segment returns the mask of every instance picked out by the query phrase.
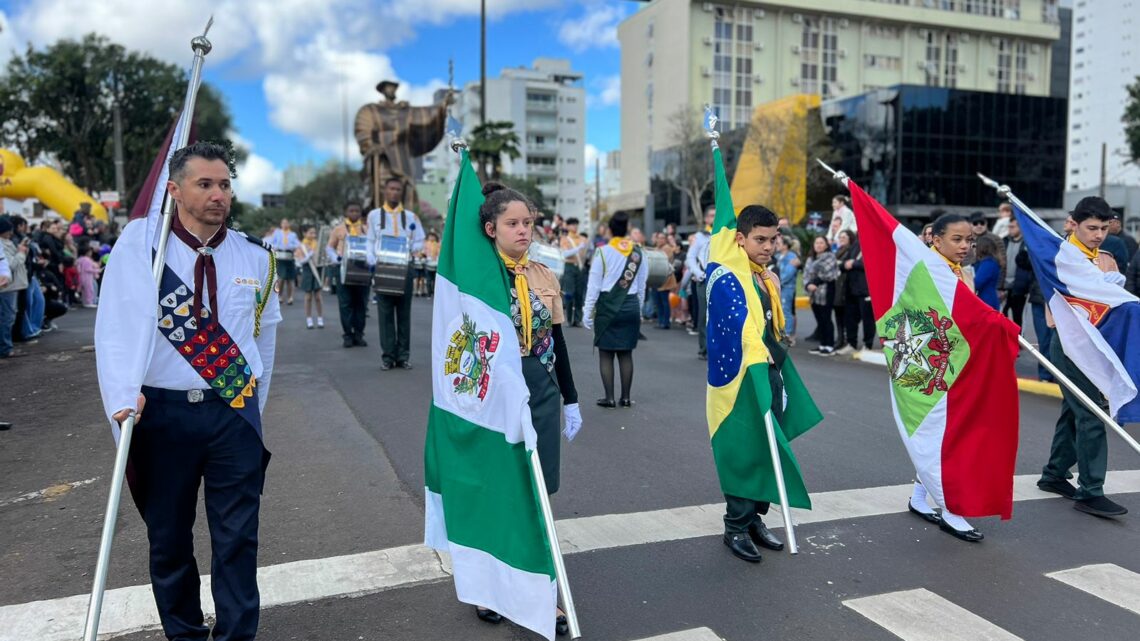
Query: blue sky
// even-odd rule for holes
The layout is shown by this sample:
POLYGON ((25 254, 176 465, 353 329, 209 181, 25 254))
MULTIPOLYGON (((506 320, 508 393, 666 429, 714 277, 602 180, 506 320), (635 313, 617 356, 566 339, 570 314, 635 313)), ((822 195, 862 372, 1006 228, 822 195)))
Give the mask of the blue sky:
MULTIPOLYGON (((449 57, 454 59, 456 86, 479 78, 479 37, 478 0, 198 0, 153 0, 145 5, 134 0, 0 0, 0 63, 28 42, 40 47, 62 38, 75 38, 93 30, 108 34, 119 43, 180 65, 190 65, 189 38, 201 29, 211 10, 218 22, 209 36, 216 47, 207 59, 205 79, 222 91, 232 111, 238 136, 253 152, 239 179, 239 193, 250 194, 272 189, 287 164, 341 157, 342 92, 347 95, 350 119, 360 105, 378 96, 372 86, 383 77, 394 76, 402 82, 401 95, 416 105, 430 99, 431 91, 446 83, 449 57)), ((619 147, 618 78, 620 59, 614 28, 638 3, 625 0, 489 0, 487 76, 496 77, 503 68, 529 64, 537 57, 569 58, 574 69, 584 73, 587 93, 587 156, 619 147)), ((350 141, 350 161, 357 161, 356 144, 350 141)))

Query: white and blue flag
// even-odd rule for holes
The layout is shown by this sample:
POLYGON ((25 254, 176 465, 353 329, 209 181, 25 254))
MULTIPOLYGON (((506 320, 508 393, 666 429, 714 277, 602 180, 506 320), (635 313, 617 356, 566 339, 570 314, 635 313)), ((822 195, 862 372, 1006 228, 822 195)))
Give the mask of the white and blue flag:
POLYGON ((1109 400, 1110 414, 1122 423, 1140 422, 1140 349, 1135 348, 1140 339, 1140 300, 1123 288, 1124 276, 1117 272, 1103 272, 1075 245, 1060 236, 1032 212, 1015 205, 1014 210, 1021 227, 1030 258, 1044 297, 1055 321, 1057 334, 1067 356, 1109 400))

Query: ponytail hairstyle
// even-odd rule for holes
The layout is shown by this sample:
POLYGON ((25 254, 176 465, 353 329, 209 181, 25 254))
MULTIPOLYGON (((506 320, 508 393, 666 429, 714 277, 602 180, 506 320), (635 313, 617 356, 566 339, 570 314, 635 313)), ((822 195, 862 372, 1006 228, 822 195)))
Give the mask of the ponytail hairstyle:
POLYGON ((497 181, 489 181, 481 188, 485 199, 479 210, 479 219, 481 227, 486 235, 486 226, 489 222, 493 227, 498 218, 512 202, 522 202, 532 214, 536 214, 536 207, 524 194, 497 181))
POLYGON ((969 222, 967 218, 961 215, 953 213, 946 213, 941 215, 932 223, 931 230, 933 236, 941 236, 945 235, 948 226, 952 224, 969 222))

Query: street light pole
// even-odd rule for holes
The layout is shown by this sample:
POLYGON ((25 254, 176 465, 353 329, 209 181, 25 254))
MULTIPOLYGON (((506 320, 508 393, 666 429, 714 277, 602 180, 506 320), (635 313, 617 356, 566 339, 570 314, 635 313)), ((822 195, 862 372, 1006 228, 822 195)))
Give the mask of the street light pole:
POLYGON ((480 124, 486 124, 486 0, 481 0, 481 13, 480 18, 481 40, 480 71, 480 124))

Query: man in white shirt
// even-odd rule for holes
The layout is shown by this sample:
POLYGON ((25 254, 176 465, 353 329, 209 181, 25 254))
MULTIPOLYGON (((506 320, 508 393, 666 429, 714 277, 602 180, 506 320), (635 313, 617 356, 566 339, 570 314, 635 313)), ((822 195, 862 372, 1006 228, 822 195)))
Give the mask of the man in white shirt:
POLYGON ((130 489, 148 529, 151 584, 164 632, 169 639, 207 639, 211 632, 204 621, 199 594, 200 582, 192 538, 199 490, 203 484, 212 555, 211 584, 217 619, 211 634, 216 641, 250 641, 257 635, 260 599, 256 578, 260 497, 270 453, 263 446, 261 419, 270 384, 280 307, 273 285, 273 256, 266 244, 224 227, 233 197, 226 149, 216 144, 200 142, 173 153, 166 190, 177 205, 161 283, 156 291, 151 265, 161 225, 157 211, 127 225, 108 260, 95 327, 97 370, 104 407, 117 440, 119 425, 135 412, 137 423, 130 449, 130 489))
POLYGON ((698 337, 698 357, 702 360, 707 360, 706 325, 706 296, 705 269, 708 263, 712 224, 716 214, 715 206, 711 205, 705 209, 704 219, 705 227, 691 235, 685 263, 691 277, 691 295, 689 299, 689 309, 698 337))
POLYGON ((854 213, 850 208, 850 199, 845 195, 840 194, 833 197, 832 204, 833 209, 832 224, 829 228, 828 235, 828 242, 833 245, 837 242, 838 235, 843 231, 847 230, 855 232, 858 230, 854 213), (841 222, 837 225, 833 224, 837 218, 841 222))
MULTIPOLYGON (((422 251, 425 239, 425 232, 417 214, 403 208, 404 183, 401 179, 393 177, 385 182, 383 205, 369 212, 367 219, 367 232, 370 264, 376 265, 378 252, 384 247, 386 237, 404 239, 409 256, 422 251)), ((381 370, 386 371, 395 366, 404 369, 413 369, 410 360, 410 334, 413 279, 410 268, 407 273, 404 293, 396 295, 377 294, 379 332, 382 352, 381 370)))

